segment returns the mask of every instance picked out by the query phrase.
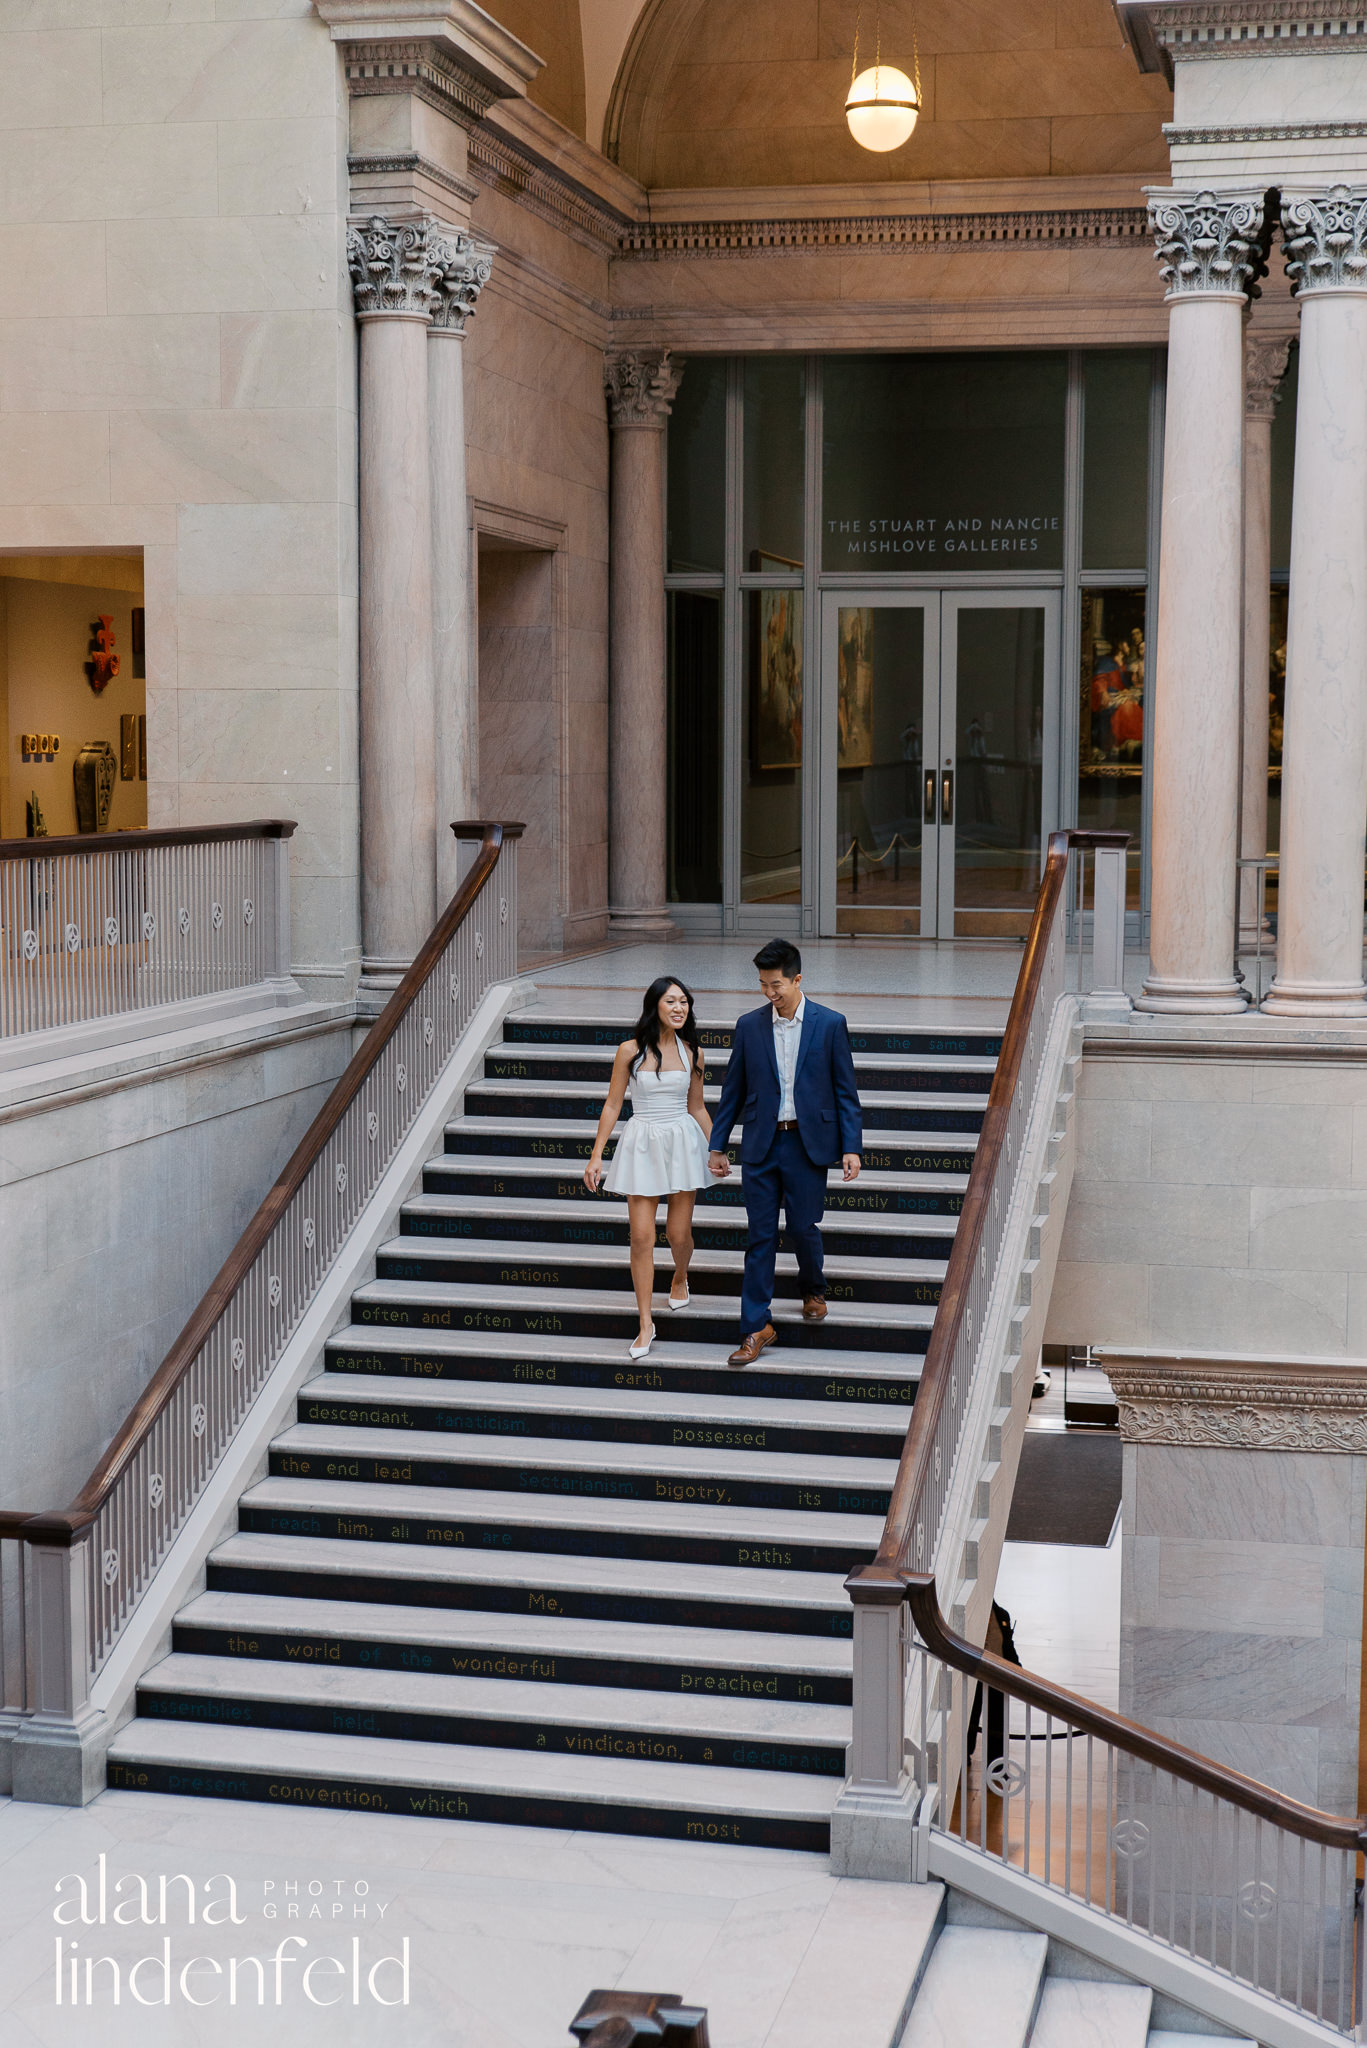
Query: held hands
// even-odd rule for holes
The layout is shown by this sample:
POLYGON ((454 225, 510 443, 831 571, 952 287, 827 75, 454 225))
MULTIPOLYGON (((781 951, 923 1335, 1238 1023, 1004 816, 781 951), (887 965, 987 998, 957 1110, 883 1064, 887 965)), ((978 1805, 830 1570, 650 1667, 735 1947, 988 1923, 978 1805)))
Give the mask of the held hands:
POLYGON ((857 1178, 861 1169, 861 1156, 857 1153, 845 1153, 842 1160, 842 1178, 846 1183, 857 1178))
POLYGON ((708 1157, 708 1167, 713 1176, 719 1179, 727 1178, 731 1171, 729 1156, 724 1152, 710 1151, 708 1157))
POLYGON ((584 1182, 590 1193, 598 1192, 604 1176, 604 1168, 600 1157, 595 1156, 591 1158, 584 1170, 583 1177, 584 1182))

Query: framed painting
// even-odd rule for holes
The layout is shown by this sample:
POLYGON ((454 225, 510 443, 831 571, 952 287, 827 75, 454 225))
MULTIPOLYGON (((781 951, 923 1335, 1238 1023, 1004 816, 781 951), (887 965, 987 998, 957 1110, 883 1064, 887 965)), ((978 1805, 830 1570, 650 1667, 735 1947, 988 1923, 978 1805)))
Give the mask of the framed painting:
POLYGON ((802 673, 803 599, 800 590, 773 590, 754 593, 752 668, 754 683, 751 750, 754 766, 760 770, 795 769, 802 764, 802 673))
POLYGON ((838 768, 859 770, 873 765, 873 646, 874 612, 872 607, 841 608, 838 650, 838 768))

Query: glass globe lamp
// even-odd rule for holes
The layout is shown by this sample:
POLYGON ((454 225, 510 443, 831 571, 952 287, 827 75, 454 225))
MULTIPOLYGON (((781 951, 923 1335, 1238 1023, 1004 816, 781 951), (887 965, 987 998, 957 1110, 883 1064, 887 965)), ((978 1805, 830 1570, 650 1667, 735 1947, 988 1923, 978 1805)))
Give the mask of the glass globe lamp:
POLYGON ((900 148, 912 135, 920 109, 919 94, 911 79, 896 67, 877 64, 858 75, 852 82, 845 108, 849 129, 857 143, 871 152, 884 153, 900 148))

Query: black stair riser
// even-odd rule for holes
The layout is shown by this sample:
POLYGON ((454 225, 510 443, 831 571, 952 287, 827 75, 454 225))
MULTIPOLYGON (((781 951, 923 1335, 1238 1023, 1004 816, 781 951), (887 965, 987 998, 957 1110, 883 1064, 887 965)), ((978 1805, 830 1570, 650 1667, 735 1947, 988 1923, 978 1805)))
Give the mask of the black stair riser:
MULTIPOLYGON (((505 1120, 570 1121, 596 1124, 602 1105, 602 1096, 578 1096, 542 1095, 484 1082, 467 1089, 464 1100, 464 1116, 505 1120)), ((978 1133, 982 1126, 984 1109, 926 1107, 864 1104, 863 1131, 912 1131, 978 1133)))
MULTIPOLYGON (((241 1503, 238 1526, 244 1533, 401 1543, 454 1553, 461 1549, 651 1561, 846 1574, 873 1554, 875 1538, 865 1547, 842 1542, 738 1540, 701 1531, 695 1534, 517 1523, 512 1502, 508 1519, 463 1519, 455 1505, 449 1515, 379 1515, 312 1509, 298 1511, 241 1503)), ((273 1577, 287 1578, 306 1597, 358 1598, 359 1594, 327 1591, 331 1585, 360 1583, 346 1577, 271 1570, 273 1577)), ((382 1589, 372 1597, 397 1604, 444 1604, 438 1593, 428 1593, 421 1582, 410 1601, 403 1596, 404 1581, 384 1578, 374 1582, 382 1589)), ((208 1572, 246 1574, 248 1568, 217 1565, 211 1559, 208 1572)), ((257 1584, 229 1585, 222 1580, 223 1590, 261 1590, 257 1584)))
MULTIPOLYGON (((636 1311, 565 1307, 552 1311, 516 1308, 489 1310, 463 1305, 445 1306, 356 1300, 353 1304, 353 1322, 370 1327, 437 1329, 492 1335, 533 1336, 584 1336, 622 1343, 624 1352, 637 1328, 636 1311)), ((929 1337, 928 1329, 864 1326, 829 1317, 821 1323, 782 1320, 778 1340, 783 1347, 812 1351, 835 1348, 894 1354, 925 1353, 929 1337)), ((735 1315, 712 1316, 696 1312, 669 1318, 669 1341, 734 1349, 740 1335, 735 1315)))
MULTIPOLYGON (((425 1194, 507 1198, 545 1203, 571 1201, 600 1204, 604 1198, 587 1190, 581 1175, 570 1168, 564 1174, 470 1169, 438 1162, 424 1169, 423 1186, 425 1194)), ((864 1214, 956 1217, 962 1212, 963 1194, 949 1191, 890 1190, 837 1184, 828 1185, 825 1200, 827 1217, 864 1214)), ((712 1210, 744 1211, 743 1185, 738 1181, 700 1190, 694 1212, 694 1233, 699 1242, 712 1210)), ((966 1154, 952 1170, 967 1173, 972 1159, 966 1154)))
MULTIPOLYGON (((600 1107, 611 1077, 612 1062, 606 1053, 596 1056, 589 1051, 577 1057, 569 1053, 555 1059, 531 1059, 519 1057, 516 1051, 494 1050, 485 1054, 484 1079, 493 1082, 531 1084, 574 1081, 601 1088, 600 1107)), ((981 1071, 934 1067, 912 1068, 855 1064, 855 1082, 860 1091, 937 1093, 986 1095, 991 1077, 981 1071)), ((720 1087, 726 1073, 726 1063, 705 1063, 704 1080, 708 1087, 720 1087)))
POLYGON ((410 1787, 361 1780, 322 1779, 287 1773, 213 1772, 151 1762, 109 1762, 106 1772, 109 1788, 265 1803, 275 1808, 346 1810, 669 1839, 722 1842, 824 1853, 830 1848, 827 1822, 703 1815, 688 1812, 582 1801, 555 1801, 528 1796, 437 1790, 416 1782, 410 1787))
POLYGON ((226 1629, 176 1623, 173 1629, 173 1651, 184 1654, 291 1663, 303 1666, 403 1671, 527 1682, 601 1686, 687 1696, 780 1700, 789 1703, 848 1705, 852 1699, 852 1675, 844 1672, 786 1672, 712 1665, 550 1652, 523 1653, 468 1646, 406 1644, 274 1629, 226 1629))
POLYGON ((137 1712, 151 1719, 204 1725, 281 1729, 488 1748, 529 1750, 548 1755, 601 1756, 668 1763, 780 1771, 807 1776, 845 1776, 845 1749, 739 1741, 733 1737, 707 1737, 672 1731, 658 1733, 592 1725, 571 1729, 556 1723, 513 1722, 468 1714, 415 1712, 245 1698, 203 1698, 149 1690, 138 1693, 137 1712))
POLYGON ((565 1416, 542 1410, 510 1413, 506 1410, 412 1406, 361 1393, 345 1399, 315 1397, 303 1392, 296 1405, 300 1424, 438 1432, 545 1441, 634 1443, 644 1445, 854 1457, 867 1456, 896 1461, 905 1442, 902 1432, 857 1432, 828 1428, 816 1417, 808 1428, 747 1423, 743 1413, 728 1422, 702 1422, 683 1419, 652 1421, 648 1416, 565 1416))
POLYGON ((499 1354, 477 1359, 416 1350, 392 1353, 348 1348, 340 1341, 329 1348, 324 1361, 329 1372, 388 1377, 409 1377, 430 1381, 450 1379, 499 1384, 551 1385, 587 1389, 628 1389, 726 1395, 731 1397, 855 1401, 875 1406, 908 1407, 914 1399, 916 1383, 903 1377, 865 1376, 840 1368, 828 1378, 813 1374, 786 1373, 771 1363, 778 1354, 778 1346, 764 1352, 760 1365, 736 1373, 719 1361, 717 1367, 672 1365, 649 1359, 638 1364, 596 1363, 499 1354))
MULTIPOLYGON (((849 1036, 854 1052, 897 1056, 998 1058, 1002 1041, 999 1035, 941 1033, 929 1031, 901 1032, 851 1027, 849 1036)), ((543 1023, 509 1018, 504 1025, 504 1038, 509 1043, 549 1046, 617 1047, 630 1032, 631 1026, 613 1022, 583 1023, 572 1022, 543 1023)), ((699 1025, 699 1040, 705 1049, 729 1049, 734 1035, 730 1027, 699 1025)))
MULTIPOLYGON (((316 1575, 287 1567, 211 1565, 209 1570, 243 1579, 243 1583, 219 1589, 262 1595, 278 1591, 280 1583, 306 1588, 308 1598, 358 1598, 358 1587, 391 1589, 380 1595, 385 1604, 455 1612, 473 1612, 606 1623, 737 1631, 846 1641, 852 1636, 852 1609, 848 1603, 834 1609, 825 1603, 807 1607, 776 1606, 772 1603, 593 1591, 552 1583, 538 1587, 504 1585, 473 1578, 454 1581, 445 1575, 429 1580, 348 1575, 344 1593, 332 1592, 333 1573, 316 1575)), ((388 1538, 378 1529, 369 1539, 383 1544, 388 1538)))
MULTIPOLYGON (((545 1257, 526 1262, 481 1256, 473 1245, 467 1253, 435 1254, 417 1260, 387 1251, 377 1256, 376 1278, 413 1283, 451 1283, 494 1288, 511 1287, 597 1293, 607 1290, 624 1293, 631 1283, 625 1255, 610 1263, 558 1262, 550 1246, 545 1257)), ((932 1307, 938 1304, 943 1282, 929 1279, 902 1279, 884 1274, 847 1279, 826 1278, 826 1295, 831 1303, 851 1302, 932 1307)), ((689 1277, 694 1302, 702 1298, 725 1300, 732 1315, 738 1315, 741 1273, 696 1268, 689 1277)), ((804 1290, 794 1271, 779 1271, 774 1282, 775 1300, 800 1301, 804 1290)), ((671 1266, 657 1265, 656 1291, 662 1296, 668 1292, 671 1266)))
MULTIPOLYGON (((593 1137, 545 1136, 519 1132, 484 1132, 477 1124, 445 1132, 445 1151, 448 1156, 477 1155, 570 1164, 587 1161, 592 1152, 593 1137)), ((902 1143, 893 1137, 870 1143, 866 1129, 862 1160, 866 1169, 904 1174, 929 1173, 966 1176, 971 1170, 974 1154, 972 1148, 902 1143)), ((710 1187, 700 1193, 700 1200, 725 1199, 729 1191, 743 1201, 739 1178, 731 1189, 710 1187)), ((739 1161, 739 1147, 732 1145, 727 1151, 734 1167, 739 1161)), ((939 1127, 925 1124, 927 1130, 939 1127)))
MULTIPOLYGON (((406 1212, 401 1219, 401 1237, 428 1240, 493 1241, 561 1246, 599 1245, 627 1249, 630 1229, 620 1201, 600 1210, 595 1218, 520 1219, 506 1210, 475 1217, 406 1212)), ((910 1230, 875 1233, 837 1215, 827 1215, 821 1229, 828 1258, 891 1258, 946 1262, 953 1241, 949 1234, 920 1235, 910 1230)), ((742 1213, 733 1221, 714 1222, 694 1216, 692 1233, 696 1250, 745 1253, 749 1237, 742 1213)), ((657 1251, 669 1251, 663 1223, 656 1230, 657 1251)))
POLYGON ((369 1453, 312 1452, 276 1447, 270 1451, 269 1470, 276 1477, 508 1493, 536 1499, 557 1498, 692 1506, 885 1515, 890 1496, 886 1488, 856 1485, 837 1487, 816 1481, 788 1481, 700 1475, 678 1476, 611 1470, 598 1472, 516 1467, 458 1459, 406 1455, 378 1457, 369 1453))

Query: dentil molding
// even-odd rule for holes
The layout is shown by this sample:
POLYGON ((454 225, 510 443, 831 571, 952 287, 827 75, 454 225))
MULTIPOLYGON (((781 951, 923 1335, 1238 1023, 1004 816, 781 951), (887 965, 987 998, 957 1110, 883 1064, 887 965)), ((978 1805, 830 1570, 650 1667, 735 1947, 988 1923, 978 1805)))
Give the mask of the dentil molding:
POLYGON ((1263 193, 1217 194, 1209 190, 1149 192, 1148 211, 1161 273, 1169 299, 1212 294, 1245 293, 1266 270, 1267 223, 1263 193))
POLYGON ((611 424, 614 428, 629 427, 663 429, 681 380, 683 364, 672 359, 669 349, 612 350, 605 360, 604 378, 611 424))
POLYGON ((1283 192, 1280 211, 1282 240, 1287 270, 1298 298, 1322 291, 1367 291, 1367 188, 1338 184, 1314 193, 1283 192))
POLYGON ((1367 1455, 1367 1367, 1346 1363, 1343 1367, 1257 1366, 1236 1361, 1122 1360, 1103 1354, 1102 1363, 1119 1405, 1121 1433, 1126 1442, 1189 1448, 1221 1448, 1367 1455))
POLYGON ((430 218, 404 222, 375 215, 347 227, 347 253, 357 320, 391 317, 421 319, 438 328, 461 333, 492 268, 493 248, 461 230, 430 218))
POLYGON ((1144 71, 1164 71, 1171 78, 1174 61, 1323 53, 1327 49, 1355 49, 1367 55, 1367 0, 1219 0, 1115 0, 1122 24, 1144 71))

